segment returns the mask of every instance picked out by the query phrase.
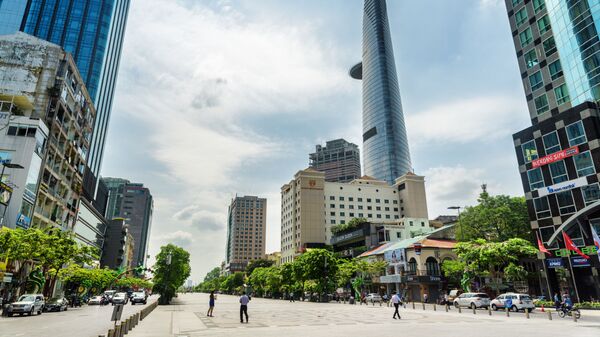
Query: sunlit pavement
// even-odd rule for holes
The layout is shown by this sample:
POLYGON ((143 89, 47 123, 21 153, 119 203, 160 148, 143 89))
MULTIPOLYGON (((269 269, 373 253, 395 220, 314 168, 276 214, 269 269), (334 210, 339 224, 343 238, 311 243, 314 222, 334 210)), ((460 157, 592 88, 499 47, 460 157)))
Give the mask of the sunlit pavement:
POLYGON ((287 302, 289 301, 253 298, 248 307, 250 319, 248 324, 239 322, 239 305, 237 297, 218 295, 213 318, 207 317, 208 301, 208 294, 180 294, 171 306, 160 306, 126 336, 131 337, 140 337, 175 336, 179 337, 214 336, 283 336, 287 337, 350 336, 360 335, 371 336, 425 336, 434 334, 465 337, 498 335, 523 336, 532 336, 536 334, 546 336, 600 336, 600 315, 596 313, 586 314, 576 323, 570 318, 561 319, 554 313, 553 320, 549 321, 546 313, 533 313, 528 320, 523 313, 510 313, 511 317, 506 317, 504 312, 493 312, 490 317, 487 310, 477 310, 476 314, 467 308, 460 313, 455 309, 445 312, 444 308, 438 306, 436 312, 430 304, 424 311, 418 302, 414 310, 409 303, 406 309, 401 310, 402 320, 392 320, 393 309, 384 305, 366 306, 331 303, 287 302))
MULTIPOLYGON (((66 311, 60 312, 46 312, 41 315, 27 316, 0 317, 0 337, 16 337, 20 336, 35 337, 97 337, 106 333, 113 324, 110 320, 113 310, 113 306, 109 305, 105 306, 95 306, 84 306, 80 308, 70 308, 66 311)), ((124 306, 122 317, 125 318, 141 310, 146 305, 138 304, 134 305, 128 304, 124 306)), ((153 296, 148 299, 148 304, 156 300, 157 296, 153 296)))

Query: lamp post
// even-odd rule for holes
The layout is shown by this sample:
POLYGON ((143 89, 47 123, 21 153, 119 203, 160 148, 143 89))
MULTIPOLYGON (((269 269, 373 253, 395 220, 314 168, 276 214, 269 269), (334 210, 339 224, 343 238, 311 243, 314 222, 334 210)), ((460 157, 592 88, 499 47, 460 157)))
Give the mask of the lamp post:
MULTIPOLYGON (((3 182, 2 182, 4 175, 5 170, 6 168, 13 169, 24 169, 23 165, 10 163, 9 161, 2 161, 2 170, 0 174, 0 189, 3 189, 3 186, 8 186, 3 182)), ((4 208, 2 216, 0 219, 0 227, 3 225, 5 216, 7 209, 9 206, 11 198, 9 198, 4 208)))
POLYGON ((462 230, 462 226, 460 222, 460 210, 464 207, 458 206, 449 206, 448 209, 457 210, 458 214, 457 220, 459 225, 459 228, 461 236, 461 241, 465 240, 464 239, 464 234, 462 230))

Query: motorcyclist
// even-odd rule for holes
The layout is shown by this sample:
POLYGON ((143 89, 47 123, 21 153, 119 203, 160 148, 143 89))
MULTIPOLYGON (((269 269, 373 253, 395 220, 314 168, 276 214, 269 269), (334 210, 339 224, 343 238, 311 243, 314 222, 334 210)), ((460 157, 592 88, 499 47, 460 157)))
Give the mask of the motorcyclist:
POLYGON ((563 297, 563 300, 561 304, 562 308, 562 309, 565 313, 569 312, 573 307, 573 303, 569 295, 567 294, 566 293, 563 297))

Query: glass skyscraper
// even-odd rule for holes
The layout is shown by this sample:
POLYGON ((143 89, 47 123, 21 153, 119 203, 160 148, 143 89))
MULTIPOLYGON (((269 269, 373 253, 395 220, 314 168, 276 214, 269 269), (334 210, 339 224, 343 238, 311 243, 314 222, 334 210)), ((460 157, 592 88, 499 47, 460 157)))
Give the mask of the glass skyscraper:
POLYGON ((412 171, 410 156, 395 64, 385 0, 365 0, 363 18, 363 49, 362 62, 354 66, 350 71, 350 75, 356 79, 362 79, 363 101, 363 142, 364 174, 383 181, 393 184, 396 178, 412 171))
POLYGON ((96 107, 96 119, 87 162, 89 169, 86 175, 91 173, 93 177, 86 179, 89 188, 94 189, 101 165, 105 141, 112 105, 130 0, 0 0, 0 34, 11 34, 18 30, 62 46, 67 52, 71 53, 86 84, 87 89, 96 107))

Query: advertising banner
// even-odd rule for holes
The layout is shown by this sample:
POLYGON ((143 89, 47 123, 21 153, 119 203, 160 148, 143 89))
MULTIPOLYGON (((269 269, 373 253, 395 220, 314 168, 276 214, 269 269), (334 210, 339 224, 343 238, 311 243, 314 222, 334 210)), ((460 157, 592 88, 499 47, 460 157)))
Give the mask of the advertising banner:
POLYGON ((398 263, 406 263, 405 253, 405 249, 403 248, 398 248, 400 249, 389 250, 384 252, 384 257, 386 261, 393 264, 398 263))
POLYGON ((574 156, 580 152, 577 146, 576 146, 554 153, 550 154, 546 156, 532 161, 532 168, 536 168, 555 162, 559 161, 568 157, 574 156))
POLYGON ((577 256, 573 256, 575 257, 571 257, 572 267, 589 267, 590 265, 589 260, 583 257, 577 256))
POLYGON ((550 268, 560 268, 564 267, 564 266, 562 258, 548 258, 550 259, 546 259, 547 267, 550 268))
POLYGON ((580 187, 588 185, 586 177, 581 177, 576 179, 568 181, 563 182, 549 186, 544 187, 537 190, 540 197, 569 190, 580 187))

